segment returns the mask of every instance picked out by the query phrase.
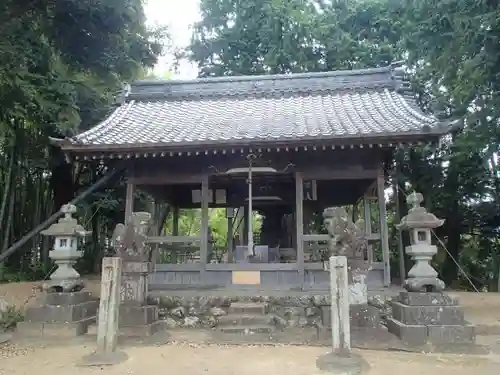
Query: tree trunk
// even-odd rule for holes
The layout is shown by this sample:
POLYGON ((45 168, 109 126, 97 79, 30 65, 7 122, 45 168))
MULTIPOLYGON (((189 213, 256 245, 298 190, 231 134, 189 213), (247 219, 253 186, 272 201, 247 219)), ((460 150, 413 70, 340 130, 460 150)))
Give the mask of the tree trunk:
POLYGON ((54 204, 54 208, 58 210, 60 209, 62 205, 66 204, 74 198, 75 190, 75 185, 73 180, 72 165, 67 163, 61 150, 51 146, 51 178, 50 182, 53 193, 54 204))
POLYGON ((442 278, 446 285, 451 285, 458 280, 458 268, 455 262, 459 262, 459 250, 461 242, 461 235, 460 226, 455 225, 454 223, 450 223, 447 228, 447 237, 448 239, 446 243, 448 252, 442 267, 442 278))

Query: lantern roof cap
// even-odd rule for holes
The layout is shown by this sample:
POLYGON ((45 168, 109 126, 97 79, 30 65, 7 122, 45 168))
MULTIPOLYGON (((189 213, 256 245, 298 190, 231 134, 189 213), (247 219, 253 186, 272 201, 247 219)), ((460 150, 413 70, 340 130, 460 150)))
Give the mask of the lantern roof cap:
POLYGON ((48 228, 41 232, 42 235, 49 236, 55 236, 62 237, 60 236, 75 237, 83 237, 91 233, 90 231, 86 231, 83 226, 79 225, 77 220, 71 216, 76 212, 76 206, 71 204, 67 204, 62 206, 60 210, 64 215, 63 217, 58 220, 58 222, 53 224, 48 228))
POLYGON ((422 194, 414 192, 407 196, 407 200, 408 205, 412 206, 409 211, 408 215, 404 216, 401 221, 396 227, 400 230, 423 229, 433 229, 439 227, 443 225, 445 221, 444 219, 439 219, 432 213, 428 212, 426 208, 420 206, 424 199, 422 194))

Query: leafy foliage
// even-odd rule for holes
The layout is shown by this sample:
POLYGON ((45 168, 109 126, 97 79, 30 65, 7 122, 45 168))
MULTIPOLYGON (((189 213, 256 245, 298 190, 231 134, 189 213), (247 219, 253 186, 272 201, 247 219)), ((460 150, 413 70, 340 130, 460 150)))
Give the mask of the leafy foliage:
MULTIPOLYGON (((153 66, 162 48, 162 39, 166 36, 164 30, 146 30, 141 0, 104 0, 96 2, 73 0, 54 1, 6 0, 0 4, 0 230, 0 252, 5 250, 14 242, 49 216, 63 204, 71 200, 77 191, 97 181, 104 171, 98 166, 73 166, 67 163, 60 151, 48 144, 48 137, 72 134, 94 125, 108 113, 116 94, 122 87, 122 82, 133 80, 146 68, 153 66)), ((48 268, 48 242, 37 236, 25 246, 26 258, 20 251, 8 260, 6 267, 22 274, 30 269, 34 252, 48 268)), ((90 205, 97 235, 93 241, 101 241, 98 205, 90 205)), ((121 209, 115 203, 107 212, 121 209)), ((101 254, 96 243, 94 255, 101 254)), ((99 196, 93 196, 90 201, 100 201, 99 196)))
MULTIPOLYGON (((498 246, 500 174, 498 166, 500 78, 500 13, 498 1, 484 0, 408 0, 401 2, 390 0, 325 1, 319 0, 250 0, 243 3, 236 0, 201 0, 202 19, 195 26, 188 56, 199 65, 200 76, 303 72, 385 66, 401 59, 412 74, 414 93, 424 109, 432 111, 445 121, 462 120, 453 129, 440 148, 419 147, 395 154, 399 167, 394 175, 401 190, 400 216, 405 214, 404 194, 417 189, 427 198, 426 204, 436 215, 446 219, 446 224, 438 233, 449 251, 441 264, 442 275, 448 284, 464 281, 455 261, 472 273, 476 284, 481 287, 494 283, 500 261, 500 250, 498 246)), ((392 236, 391 249, 397 249, 397 238, 392 236)), ((390 202, 389 206, 393 211, 396 207, 390 202)))

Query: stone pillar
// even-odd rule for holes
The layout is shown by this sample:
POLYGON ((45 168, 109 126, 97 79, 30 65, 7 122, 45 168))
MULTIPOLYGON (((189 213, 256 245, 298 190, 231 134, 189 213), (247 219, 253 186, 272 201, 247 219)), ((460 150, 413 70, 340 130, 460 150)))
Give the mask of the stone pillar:
POLYGON ((369 367, 365 359, 351 352, 351 344, 349 306, 348 270, 347 259, 345 256, 331 256, 329 260, 330 278, 331 310, 331 324, 332 352, 319 357, 315 363, 320 370, 329 371, 337 374, 350 375, 360 374, 369 367))
POLYGON ((349 308, 349 298, 347 258, 344 256, 333 256, 329 258, 330 270, 330 293, 331 297, 332 347, 333 352, 344 351, 351 351, 349 308))
POLYGON ((48 255, 56 262, 57 268, 50 276, 50 280, 42 286, 46 293, 41 305, 28 307, 25 312, 25 321, 19 324, 17 331, 20 336, 59 339, 65 336, 77 336, 86 333, 89 325, 95 322, 98 305, 98 300, 91 297, 89 292, 83 291, 84 285, 78 272, 72 267, 83 254, 78 248, 80 238, 89 234, 72 216, 76 211, 76 207, 72 205, 64 205, 61 209, 65 216, 40 234, 54 237, 54 248, 48 255))
POLYGON ((431 230, 442 225, 444 221, 437 218, 420 205, 424 197, 419 193, 413 193, 407 197, 407 201, 412 207, 409 211, 408 215, 401 219, 398 229, 410 231, 411 245, 406 247, 407 253, 412 256, 415 263, 409 272, 404 284, 405 292, 401 292, 397 301, 393 301, 392 306, 393 317, 387 320, 388 331, 399 337, 406 344, 412 346, 421 346, 430 345, 434 347, 441 345, 448 348, 454 345, 474 344, 475 340, 475 327, 465 321, 464 314, 458 303, 458 300, 447 295, 442 292, 445 286, 443 282, 430 264, 431 259, 437 252, 437 247, 431 244, 431 230))
POLYGON ((153 270, 150 247, 146 244, 148 224, 152 214, 145 212, 134 212, 129 223, 125 226, 121 224, 117 225, 113 237, 113 245, 121 258, 123 271, 120 294, 119 334, 126 336, 150 336, 163 329, 165 325, 159 320, 157 307, 147 304, 148 276, 153 270))
POLYGON ((118 327, 120 295, 120 289, 122 273, 122 259, 119 257, 105 257, 102 263, 101 296, 99 310, 99 319, 97 331, 97 347, 95 352, 85 356, 79 364, 83 366, 97 366, 117 364, 127 359, 128 357, 125 352, 117 351, 118 327))

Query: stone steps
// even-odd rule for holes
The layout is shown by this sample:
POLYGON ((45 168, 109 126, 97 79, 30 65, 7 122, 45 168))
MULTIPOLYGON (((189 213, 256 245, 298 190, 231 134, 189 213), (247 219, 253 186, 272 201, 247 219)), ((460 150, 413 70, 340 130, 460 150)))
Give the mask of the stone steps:
POLYGON ((223 333, 229 334, 250 335, 260 333, 269 333, 275 330, 273 323, 273 317, 267 314, 268 310, 268 306, 266 303, 256 302, 232 302, 228 310, 228 315, 219 317, 219 330, 223 333))
POLYGON ((256 302, 232 302, 227 313, 232 314, 248 314, 263 315, 267 314, 268 310, 268 306, 266 303, 256 302))
POLYGON ((254 324, 250 325, 229 325, 220 327, 220 331, 224 333, 235 334, 241 334, 246 335, 258 333, 268 333, 273 332, 275 328, 270 325, 259 325, 254 324))
POLYGON ((229 314, 231 315, 222 316, 218 318, 219 326, 225 326, 238 325, 242 326, 249 325, 268 325, 273 323, 273 317, 269 315, 263 315, 241 314, 229 314))

